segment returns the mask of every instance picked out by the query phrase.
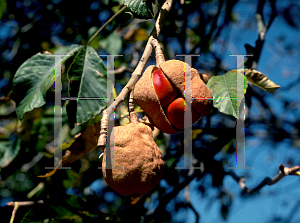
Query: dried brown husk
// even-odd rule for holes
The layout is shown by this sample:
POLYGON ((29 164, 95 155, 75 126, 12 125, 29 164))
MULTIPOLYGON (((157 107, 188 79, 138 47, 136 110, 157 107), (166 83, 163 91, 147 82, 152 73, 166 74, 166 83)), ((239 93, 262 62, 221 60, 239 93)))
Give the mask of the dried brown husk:
MULTIPOLYGON (((152 79, 152 72, 155 67, 156 66, 152 65, 147 68, 141 78, 135 86, 134 91, 133 97, 136 102, 143 110, 148 117, 151 122, 159 129, 163 132, 170 134, 178 133, 181 130, 174 127, 170 122, 166 116, 154 89, 152 79)), ((192 100, 192 106, 197 112, 203 116, 205 116, 209 114, 212 108, 212 95, 210 90, 201 79, 197 69, 191 68, 192 86, 192 94, 193 98, 198 98, 198 100, 192 100)), ((190 69, 189 65, 181 61, 177 60, 168 60, 168 61, 161 63, 159 67, 165 75, 177 88, 180 92, 184 98, 185 76, 185 69, 190 69)))
POLYGON ((165 114, 163 109, 156 94, 152 81, 152 73, 155 66, 151 64, 145 71, 141 78, 137 83, 135 86, 134 91, 133 97, 136 102, 143 110, 149 119, 151 123, 152 123, 159 129, 163 132, 170 133, 168 134, 173 134, 179 131, 179 130, 172 126, 172 125, 165 114))
MULTIPOLYGON (((207 116, 210 112, 212 108, 213 101, 212 100, 212 95, 210 90, 207 86, 201 79, 199 74, 197 70, 191 67, 191 74, 192 80, 191 79, 192 89, 192 95, 193 99, 198 98, 198 100, 192 100, 192 106, 197 112, 203 116, 207 116)), ((184 98, 185 78, 185 70, 190 68, 188 64, 178 60, 169 60, 159 65, 161 69, 167 78, 175 85, 184 98)))
POLYGON ((106 155, 106 148, 104 151, 102 166, 103 175, 108 185, 121 195, 128 195, 136 197, 140 197, 152 189, 159 181, 161 177, 163 169, 163 162, 160 150, 156 144, 152 136, 152 130, 150 126, 142 123, 135 124, 131 123, 125 126, 114 127, 115 130, 114 135, 115 148, 110 152, 115 154, 114 161, 115 167, 123 167, 120 169, 105 169, 107 156, 106 155))

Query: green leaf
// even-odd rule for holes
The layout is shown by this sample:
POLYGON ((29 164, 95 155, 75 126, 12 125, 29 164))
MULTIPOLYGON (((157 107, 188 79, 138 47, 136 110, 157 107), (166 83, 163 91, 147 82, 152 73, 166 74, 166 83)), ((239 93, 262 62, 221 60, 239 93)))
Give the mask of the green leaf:
POLYGON ((21 140, 19 140, 15 142, 9 141, 1 141, 0 144, 0 167, 3 168, 9 165, 15 157, 16 157, 20 150, 20 144, 21 140))
POLYGON ((122 41, 120 36, 115 32, 113 32, 104 39, 100 40, 99 44, 100 44, 101 47, 105 49, 106 52, 110 55, 118 55, 121 49, 122 45, 122 41))
MULTIPOLYGON (((45 98, 47 90, 53 85, 54 81, 55 69, 54 71, 55 63, 55 55, 43 54, 38 53, 31 58, 27 60, 20 66, 15 75, 13 81, 13 97, 16 103, 16 112, 19 119, 22 120, 25 113, 34 109, 42 106, 46 103, 45 98)), ((62 64, 76 52, 83 47, 78 45, 73 45, 69 50, 67 55, 61 55, 62 64)))
POLYGON ((118 2, 119 4, 123 4, 124 0, 111 0, 114 2, 118 2))
POLYGON ((245 75, 248 81, 266 91, 272 94, 274 93, 274 91, 281 87, 278 85, 273 82, 260 72, 255 70, 249 69, 245 69, 245 75))
POLYGON ((75 195, 69 194, 65 195, 67 196, 65 200, 66 203, 72 207, 75 208, 82 210, 82 211, 86 209, 87 206, 86 201, 87 200, 82 199, 82 198, 75 195))
POLYGON ((74 101, 69 102, 67 110, 69 116, 70 113, 74 113, 74 109, 76 109, 76 123, 82 123, 87 121, 91 118, 94 117, 102 111, 106 106, 106 95, 107 83, 104 77, 107 76, 106 69, 102 60, 97 53, 92 47, 88 46, 80 49, 76 55, 73 62, 68 71, 69 85, 69 93, 70 97, 75 97, 79 98, 75 106, 74 101), (92 98, 90 99, 82 99, 84 98, 92 98))
POLYGON ((229 115, 231 115, 238 119, 239 115, 239 108, 241 101, 244 96, 246 89, 248 85, 248 82, 243 74, 239 72, 234 71, 230 71, 220 76, 215 76, 211 77, 207 84, 212 93, 214 99, 213 102, 213 106, 219 109, 219 111, 229 115), (237 94, 237 82, 240 87, 238 95, 237 94))
POLYGON ((3 16, 7 9, 7 7, 6 0, 0 0, 0 21, 2 17, 3 16))
MULTIPOLYGON (((69 56, 75 55, 73 54, 76 53, 79 49, 83 47, 82 45, 74 44, 70 46, 61 46, 57 48, 54 52, 55 55, 65 55, 70 54, 69 56)), ((69 58, 68 56, 67 60, 69 58)))
POLYGON ((138 18, 147 19, 151 19, 155 17, 158 11, 158 0, 123 0, 123 4, 129 7, 127 8, 133 13, 134 17, 138 18))

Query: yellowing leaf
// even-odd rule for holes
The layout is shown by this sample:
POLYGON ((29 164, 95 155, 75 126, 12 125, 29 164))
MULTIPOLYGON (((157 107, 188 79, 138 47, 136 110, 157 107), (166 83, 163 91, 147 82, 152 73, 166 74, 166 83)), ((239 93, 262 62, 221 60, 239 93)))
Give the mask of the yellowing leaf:
POLYGON ((89 126, 81 133, 76 135, 75 138, 68 143, 64 144, 63 149, 67 149, 64 156, 62 158, 56 166, 52 171, 44 175, 40 176, 37 176, 42 178, 51 176, 57 171, 58 167, 63 166, 65 166, 83 157, 93 150, 97 147, 98 140, 100 133, 100 124, 99 122, 97 123, 93 123, 95 124, 89 126))
POLYGON ((273 94, 275 90, 277 90, 281 86, 276 84, 272 81, 265 75, 258 71, 250 69, 245 69, 245 75, 248 81, 249 81, 253 84, 270 93, 273 94))
POLYGON ((138 29, 135 31, 135 33, 134 37, 135 41, 144 41, 148 39, 149 37, 145 30, 146 29, 140 29, 142 28, 138 29))
POLYGON ((50 177, 51 176, 57 171, 58 167, 60 167, 63 161, 65 161, 71 154, 72 153, 68 150, 67 149, 66 153, 59 162, 54 169, 50 172, 44 175, 37 176, 40 178, 50 177))
POLYGON ((135 197, 131 196, 130 199, 131 197, 131 205, 133 205, 137 203, 140 199, 140 197, 135 197))
POLYGON ((123 36, 123 39, 127 41, 134 42, 140 41, 144 41, 148 39, 149 38, 148 34, 147 34, 145 29, 140 28, 136 29, 134 28, 129 29, 123 36))
POLYGON ((201 134, 203 130, 201 129, 196 129, 192 130, 192 139, 194 139, 200 134, 201 134))

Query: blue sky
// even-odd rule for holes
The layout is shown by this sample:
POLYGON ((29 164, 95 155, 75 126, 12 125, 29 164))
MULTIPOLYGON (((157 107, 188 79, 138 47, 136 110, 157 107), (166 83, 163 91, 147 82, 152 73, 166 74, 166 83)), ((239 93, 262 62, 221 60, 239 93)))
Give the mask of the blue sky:
MULTIPOLYGON (((277 216, 287 219, 300 198, 300 178, 295 176, 287 176, 275 185, 265 187, 261 189, 260 193, 249 198, 242 198, 239 186, 230 176, 226 176, 224 180, 224 189, 232 195, 233 201, 228 218, 226 222, 231 223, 247 223, 274 222, 273 217, 277 216)), ((300 53, 299 49, 300 41, 300 32, 290 27, 284 22, 282 18, 277 17, 267 33, 265 42, 257 69, 259 71, 266 75, 274 82, 284 87, 298 79, 300 71, 299 70, 300 53), (286 42, 297 45, 299 50, 284 51, 286 42), (279 37, 284 37, 284 41, 281 42, 279 37), (276 52, 282 52, 280 55, 276 52)), ((234 170, 235 173, 240 176, 246 175, 246 183, 247 187, 252 188, 256 186, 266 177, 274 177, 278 171, 278 166, 281 162, 286 165, 288 158, 293 157, 296 165, 300 165, 299 154, 300 150, 291 146, 289 143, 283 142, 277 143, 275 147, 266 141, 256 138, 251 140, 246 138, 246 166, 254 167, 254 170, 234 170)), ((256 1, 239 1, 234 8, 234 12, 239 21, 235 24, 231 25, 231 30, 229 38, 220 36, 220 43, 227 41, 227 47, 225 55, 234 54, 247 54, 243 45, 247 43, 253 46, 258 36, 256 23, 254 18, 256 10, 256 1), (254 22, 249 24, 245 23, 250 20, 254 22)), ((215 198, 217 190, 212 189, 207 191, 206 197, 201 197, 197 188, 201 183, 194 181, 190 183, 191 202, 201 216, 200 223, 225 222, 220 213, 221 205, 217 197, 215 198)), ((283 112, 282 103, 278 101, 283 98, 297 102, 296 109, 300 110, 300 87, 298 85, 286 91, 279 89, 272 95, 267 93, 267 101, 273 112, 283 118, 288 118, 293 121, 292 115, 283 112)), ((179 213, 178 219, 186 219, 182 222, 195 222, 195 214, 191 211, 179 213)), ((223 60, 223 64, 228 70, 232 70, 236 68, 236 58, 229 56, 223 60)), ((293 217, 291 223, 295 222, 300 222, 300 211, 298 210, 293 217)), ((230 157, 231 166, 235 165, 235 156, 230 157)), ((211 177, 207 176, 203 181, 211 182, 211 177)), ((255 111, 255 107, 249 111, 251 116, 257 114, 250 113, 255 111)), ((266 14, 270 12, 267 5, 265 12, 266 14)), ((215 48, 222 47, 221 45, 214 45, 215 48)), ((183 191, 178 195, 183 197, 183 191)), ((264 16, 268 22, 268 15, 264 16)), ((285 4, 280 1, 280 6, 285 4)))
MULTIPOLYGON (((263 187, 259 193, 248 198, 241 197, 241 191, 238 184, 230 176, 226 176, 224 180, 224 190, 228 192, 232 197, 233 203, 226 221, 223 220, 220 211, 221 205, 218 198, 218 190, 214 188, 207 190, 205 197, 200 194, 197 188, 203 183, 209 188, 212 180, 210 174, 203 178, 199 183, 195 180, 190 183, 190 195, 192 204, 201 216, 200 223, 225 222, 231 223, 274 222, 272 218, 276 216, 280 216, 287 219, 298 200, 300 192, 299 184, 300 178, 293 176, 287 176, 275 185, 263 187)), ((299 40, 300 33, 294 29, 290 28, 282 19, 276 18, 268 32, 257 69, 268 77, 277 84, 284 86, 294 81, 298 78, 300 70, 295 67, 300 58, 299 50, 291 53, 276 54, 278 48, 284 51, 284 44, 288 42, 300 43, 299 40), (281 36, 285 36, 285 40, 281 43, 279 40, 281 36)), ((276 146, 263 139, 255 138, 246 138, 246 166, 254 167, 254 170, 233 170, 237 175, 241 176, 245 175, 247 187, 252 188, 256 186, 266 177, 274 177, 278 172, 278 165, 281 163, 285 164, 289 157, 293 157, 296 164, 300 165, 299 150, 284 142, 277 143, 276 146)), ((256 10, 256 1, 239 1, 234 8, 234 12, 237 19, 237 23, 230 26, 230 35, 221 35, 219 39, 219 44, 213 45, 212 49, 222 49, 224 41, 226 47, 224 55, 237 54, 247 54, 243 45, 247 43, 253 46, 258 36, 256 22, 254 18, 256 10)), ((300 97, 298 97, 300 90, 299 86, 284 92, 279 89, 272 95, 266 92, 267 101, 271 107, 272 111, 280 115, 290 115, 282 112, 282 103, 279 101, 282 97, 297 101, 299 112, 300 97)), ((165 207, 174 214, 172 217, 180 222, 195 222, 195 214, 190 210, 179 209, 176 213, 172 212, 174 205, 174 199, 165 207)), ((222 65, 228 70, 232 70, 236 68, 236 57, 227 57, 223 58, 222 65)), ((96 191, 105 186, 104 181, 100 182, 96 181, 90 187, 91 190, 96 191)), ((257 103, 253 102, 253 106, 250 111, 250 115, 254 115, 259 111, 257 103)), ((181 47, 174 38, 169 40, 175 44, 174 49, 175 53, 181 47)), ((299 210, 293 217, 291 223, 299 221, 300 215, 299 210)), ((228 158, 230 162, 228 166, 234 166, 235 162, 235 155, 228 158)), ((184 192, 182 189, 175 199, 183 200, 184 192)), ((161 180, 160 185, 172 190, 163 179, 161 180)), ((150 202, 150 210, 159 204, 150 202)), ((216 157, 221 158, 226 155, 221 153, 216 157)), ((270 13, 267 5, 265 13, 270 13)), ((152 197, 154 201, 157 194, 154 193, 152 197)), ((262 129, 256 126, 257 131, 262 129)), ((280 5, 285 5, 281 0, 280 5)), ((264 17, 268 20, 268 15, 264 17)), ((182 162, 177 165, 182 166, 182 162)))
MULTIPOLYGON (((300 198, 300 177, 288 176, 273 186, 265 186, 260 193, 249 198, 242 198, 240 195, 241 191, 238 185, 230 176, 226 176, 224 180, 224 189, 231 194, 233 201, 226 223, 271 222, 271 218, 276 215, 287 218, 300 198)), ((290 27, 280 18, 276 18, 266 35, 266 39, 257 69, 268 77, 273 81, 283 87, 295 81, 300 76, 300 46, 300 32, 290 27), (285 51, 285 43, 293 43, 299 47, 295 50, 285 51), (280 37, 284 37, 284 41, 280 41, 280 37)), ((255 187, 266 177, 274 177, 278 171, 278 165, 281 163, 286 164, 288 157, 293 157, 296 165, 300 165, 299 154, 300 150, 284 142, 277 143, 275 147, 271 144, 258 138, 252 139, 246 139, 246 166, 253 166, 254 170, 233 170, 238 176, 247 175, 246 183, 249 188, 255 187)), ((256 23, 254 18, 256 10, 256 1, 244 0, 240 0, 234 8, 234 12, 237 19, 237 23, 230 26, 230 36, 220 35, 219 44, 213 45, 212 48, 222 47, 222 43, 227 42, 224 55, 237 54, 246 54, 244 44, 247 43, 253 46, 258 36, 256 23), (246 23, 250 21, 254 21, 251 23, 246 23)), ((202 181, 198 182, 194 180, 190 183, 191 202, 201 216, 200 223, 224 222, 220 212, 221 205, 218 199, 216 189, 207 190, 206 197, 202 197, 197 188, 204 181, 207 185, 211 184, 211 178, 208 174, 202 181)), ((300 87, 298 85, 286 91, 279 89, 272 95, 267 93, 267 101, 271 107, 272 111, 276 114, 288 117, 292 122, 294 117, 288 113, 283 113, 282 103, 277 101, 283 98, 295 101, 297 102, 296 109, 300 110, 300 87)), ((173 216, 184 222, 194 222, 195 216, 189 209, 188 212, 179 212, 173 216)), ((236 69, 236 58, 228 56, 223 59, 222 65, 229 70, 236 69)), ((5 27, 4 24, 0 30, 0 39, 6 39, 6 34, 16 25, 12 23, 5 27)), ((105 186, 104 181, 97 181, 89 187, 97 192, 96 183, 105 186)), ((298 210, 291 222, 300 222, 300 211, 298 210)), ((233 166, 235 162, 235 157, 231 156, 229 166, 233 166)), ((101 13, 100 21, 106 20, 107 14, 101 13)), ((257 111, 253 103, 254 108, 249 111, 251 115, 257 111)), ((289 1, 278 0, 277 2, 282 5, 289 1)), ((267 4, 264 13, 270 13, 269 8, 267 4)), ((178 195, 179 199, 183 197, 184 189, 178 195)), ((108 201, 114 195, 107 193, 108 201)), ((173 200, 167 207, 171 209, 173 200)), ((90 9, 97 8, 94 4, 90 9)), ((217 155, 222 158, 222 153, 217 155)), ((264 17, 268 20, 268 15, 264 17)), ((159 183, 164 184, 163 180, 159 183)))

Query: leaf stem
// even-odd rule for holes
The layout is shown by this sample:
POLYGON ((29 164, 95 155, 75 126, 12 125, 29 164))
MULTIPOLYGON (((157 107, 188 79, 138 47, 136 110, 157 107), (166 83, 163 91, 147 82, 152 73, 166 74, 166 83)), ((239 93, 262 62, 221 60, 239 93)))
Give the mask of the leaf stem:
POLYGON ((117 16, 127 8, 127 6, 123 6, 120 10, 111 17, 104 25, 97 30, 89 40, 87 44, 88 46, 94 39, 106 26, 117 16))

